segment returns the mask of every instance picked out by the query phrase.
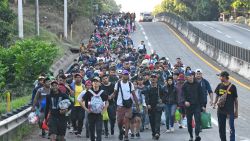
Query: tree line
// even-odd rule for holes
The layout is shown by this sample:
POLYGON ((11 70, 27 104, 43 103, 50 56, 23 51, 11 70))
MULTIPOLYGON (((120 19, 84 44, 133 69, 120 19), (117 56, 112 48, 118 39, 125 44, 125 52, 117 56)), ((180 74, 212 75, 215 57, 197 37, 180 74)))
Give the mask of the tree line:
POLYGON ((238 16, 244 16, 248 13, 250 13, 250 1, 248 0, 163 0, 159 5, 155 6, 153 13, 155 15, 164 12, 169 12, 174 13, 186 19, 187 20, 208 21, 214 20, 218 20, 220 13, 222 13, 232 15, 237 17, 238 16))

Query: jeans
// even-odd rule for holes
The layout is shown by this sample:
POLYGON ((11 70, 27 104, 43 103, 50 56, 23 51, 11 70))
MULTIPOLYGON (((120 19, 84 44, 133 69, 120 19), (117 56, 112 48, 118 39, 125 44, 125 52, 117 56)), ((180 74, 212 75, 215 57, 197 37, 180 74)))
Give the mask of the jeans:
POLYGON ((81 134, 83 125, 84 118, 85 116, 85 112, 82 107, 78 106, 74 106, 72 109, 71 114, 72 125, 75 131, 76 131, 80 134, 81 134))
POLYGON ((193 117, 194 115, 195 124, 196 122, 195 127, 195 133, 196 137, 199 136, 201 124, 201 109, 199 105, 190 105, 190 107, 187 107, 186 110, 187 121, 188 131, 190 135, 191 138, 193 138, 193 132, 192 123, 193 117))
MULTIPOLYGON (((227 140, 226 137, 226 124, 227 114, 219 113, 217 113, 218 118, 219 130, 220 137, 221 141, 225 141, 227 140)), ((233 114, 229 114, 229 118, 230 134, 230 141, 235 141, 235 134, 234 119, 234 114, 232 113, 233 114)))
POLYGON ((174 121, 175 113, 177 105, 175 104, 166 104, 165 107, 164 111, 165 109, 166 124, 166 128, 169 129, 169 124, 171 128, 172 127, 174 126, 174 121))
POLYGON ((109 120, 103 120, 104 130, 104 132, 106 136, 109 135, 108 128, 108 124, 109 120))
MULTIPOLYGON (((86 137, 89 137, 89 125, 88 118, 85 118, 85 123, 86 133, 86 137)), ((88 117, 88 112, 85 112, 85 117, 88 117)))
POLYGON ((162 111, 156 110, 156 108, 153 108, 148 111, 150 124, 152 132, 152 136, 156 136, 154 135, 158 134, 160 135, 160 129, 161 121, 161 117, 162 111))
POLYGON ((111 134, 114 134, 114 129, 116 121, 116 105, 114 104, 110 104, 112 105, 109 105, 108 109, 107 109, 109 117, 110 126, 111 130, 111 134))
POLYGON ((90 139, 91 141, 101 141, 102 139, 102 125, 103 123, 102 116, 101 114, 97 114, 91 113, 89 114, 88 114, 89 130, 90 135, 90 139), (96 132, 97 137, 96 140, 95 139, 95 130, 96 132))

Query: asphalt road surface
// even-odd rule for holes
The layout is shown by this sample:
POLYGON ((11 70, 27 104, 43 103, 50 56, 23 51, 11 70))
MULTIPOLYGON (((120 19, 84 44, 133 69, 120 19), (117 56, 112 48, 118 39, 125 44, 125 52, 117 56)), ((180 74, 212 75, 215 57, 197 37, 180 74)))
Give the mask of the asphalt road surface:
POLYGON ((212 22, 204 22, 197 21, 193 22, 190 22, 191 24, 208 34, 215 37, 216 38, 231 44, 234 45, 248 49, 250 49, 250 27, 249 27, 242 25, 233 23, 221 22, 214 21, 212 22))
MULTIPOLYGON (((211 84, 213 91, 215 87, 219 82, 219 78, 215 75, 218 73, 209 66, 204 63, 201 59, 196 56, 185 46, 181 43, 178 39, 169 29, 164 23, 150 22, 152 23, 137 23, 137 31, 132 35, 135 45, 139 44, 141 40, 144 40, 149 51, 153 49, 157 51, 160 56, 164 56, 169 58, 172 63, 174 63, 176 57, 181 57, 185 65, 191 66, 191 68, 195 69, 199 68, 203 70, 204 76, 211 84)), ((250 95, 250 90, 239 85, 233 82, 237 86, 239 98, 239 119, 236 120, 236 141, 250 141, 249 126, 250 128, 250 105, 249 101, 250 95)), ((216 114, 216 110, 215 110, 208 106, 207 111, 212 113, 212 118, 213 128, 204 130, 200 135, 203 141, 219 141, 218 125, 217 120, 216 114)), ((189 137, 187 129, 179 129, 176 127, 174 133, 165 133, 166 130, 164 126, 162 126, 161 131, 161 136, 160 141, 166 140, 173 141, 188 141, 189 137)), ((80 139, 71 134, 67 132, 66 140, 75 141, 79 141, 86 140, 85 136, 85 132, 84 130, 80 139)), ((140 139, 134 139, 132 140, 145 141, 151 141, 152 139, 150 130, 146 130, 148 131, 143 132, 140 139)), ((35 140, 38 141, 43 141, 47 139, 38 138, 38 131, 34 131, 30 136, 24 140, 31 141, 35 140)), ((104 141, 118 141, 118 129, 116 126, 116 131, 115 135, 107 139, 103 138, 104 141)), ((227 132, 227 137, 229 137, 229 132, 227 132)))

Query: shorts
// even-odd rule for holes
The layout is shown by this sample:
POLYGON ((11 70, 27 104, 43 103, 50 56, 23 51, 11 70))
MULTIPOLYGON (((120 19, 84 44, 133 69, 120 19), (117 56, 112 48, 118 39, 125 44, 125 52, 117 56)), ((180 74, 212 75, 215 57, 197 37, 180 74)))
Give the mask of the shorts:
POLYGON ((132 117, 132 108, 127 108, 120 106, 118 106, 117 109, 117 119, 118 123, 124 122, 123 121, 125 117, 126 118, 131 119, 132 117))
POLYGON ((66 132, 67 124, 67 118, 65 117, 56 117, 52 115, 51 114, 48 121, 49 133, 51 134, 55 134, 61 136, 65 136, 66 132))
POLYGON ((132 118, 133 120, 136 116, 137 117, 141 118, 141 113, 132 113, 132 118))

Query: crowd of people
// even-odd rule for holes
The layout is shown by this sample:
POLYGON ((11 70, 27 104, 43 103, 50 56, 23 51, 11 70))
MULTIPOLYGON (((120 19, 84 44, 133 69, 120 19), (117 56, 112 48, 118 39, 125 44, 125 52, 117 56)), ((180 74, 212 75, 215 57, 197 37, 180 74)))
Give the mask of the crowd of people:
MULTIPOLYGON (((215 91, 217 95, 214 103, 213 92, 209 82, 203 77, 203 73, 201 69, 192 70, 191 67, 183 65, 181 58, 177 58, 173 66, 166 57, 162 57, 155 51, 151 54, 149 54, 143 41, 139 45, 135 45, 130 35, 136 30, 135 23, 135 14, 125 13, 118 14, 107 14, 96 17, 95 22, 96 28, 91 35, 88 44, 81 43, 79 58, 74 60, 74 62, 67 71, 60 70, 58 75, 54 79, 42 74, 38 77, 32 96, 32 111, 37 111, 39 118, 38 124, 42 131, 43 138, 48 134, 51 141, 59 140, 63 141, 67 129, 78 137, 82 136, 82 129, 85 128, 85 135, 92 141, 101 141, 103 134, 105 138, 115 135, 116 123, 119 131, 118 136, 119 140, 127 141, 134 138, 140 138, 140 133, 146 130, 151 129, 153 139, 157 140, 161 137, 162 113, 165 113, 165 122, 166 132, 174 132, 174 124, 177 123, 180 129, 187 127, 190 137, 190 141, 200 141, 201 123, 201 112, 205 111, 208 101, 207 96, 211 97, 209 103, 212 106, 221 101, 220 97, 226 92, 229 98, 223 107, 219 108, 220 134, 221 140, 225 141, 225 120, 228 113, 233 116, 234 112, 231 105, 237 98, 237 94, 236 87, 227 82, 229 75, 226 71, 220 74, 223 83, 219 84, 215 91), (175 116, 177 110, 181 115, 178 121, 175 116), (193 118, 195 122, 195 137, 193 134, 193 118), (48 124, 48 129, 43 127, 48 124)), ((233 128, 233 122, 229 126, 233 128)))

